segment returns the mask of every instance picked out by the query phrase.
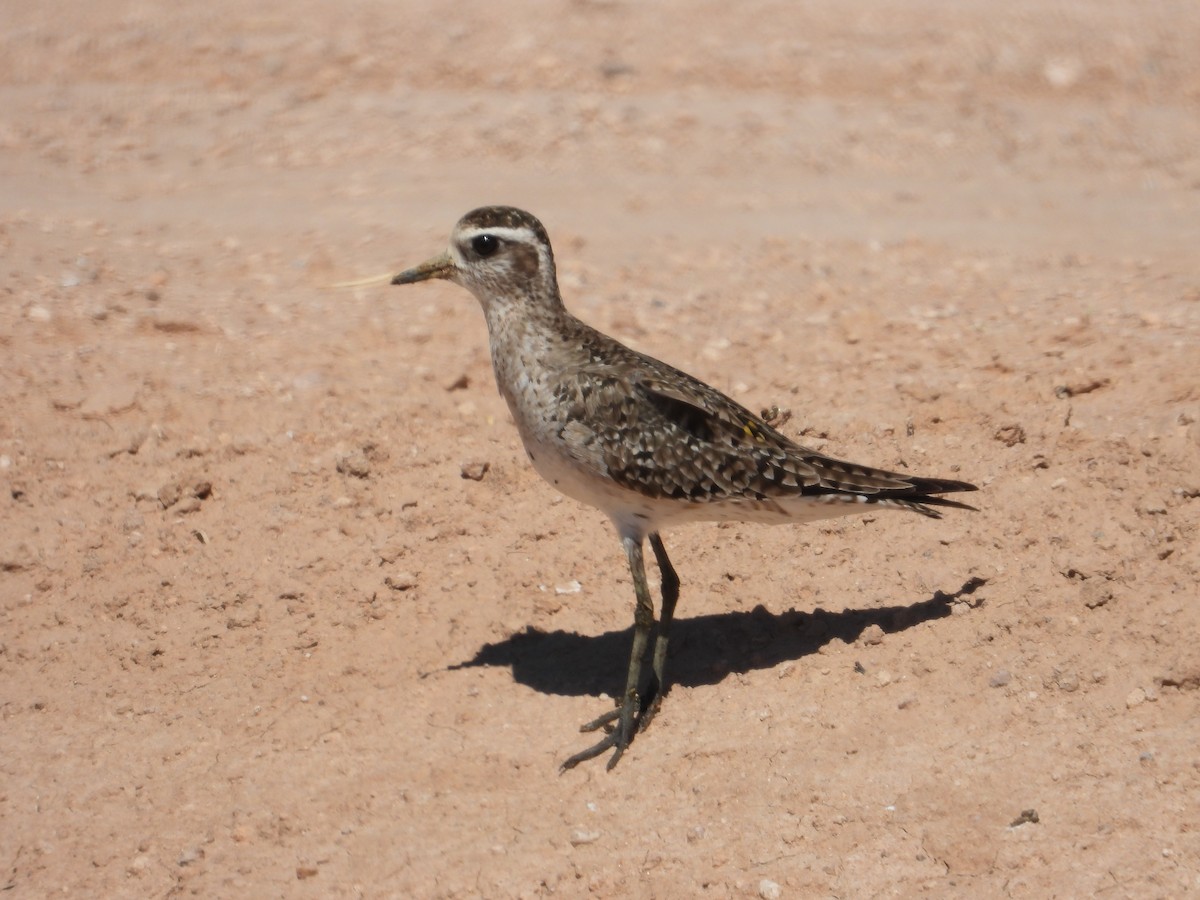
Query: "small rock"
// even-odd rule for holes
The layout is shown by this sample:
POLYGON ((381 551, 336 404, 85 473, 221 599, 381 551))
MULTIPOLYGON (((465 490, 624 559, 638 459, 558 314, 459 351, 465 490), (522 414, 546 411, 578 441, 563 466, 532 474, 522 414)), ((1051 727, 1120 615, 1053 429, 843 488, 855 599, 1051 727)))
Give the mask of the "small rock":
POLYGON ((1067 692, 1074 692, 1079 689, 1080 682, 1078 676, 1073 672, 1058 673, 1055 677, 1055 683, 1060 690, 1067 692))
POLYGON ((416 576, 409 572, 401 572, 394 575, 386 576, 384 580, 385 585, 392 590, 397 591, 407 591, 416 586, 417 582, 416 576))
POLYGON ((782 895, 782 891, 780 885, 774 881, 769 879, 763 879, 759 882, 758 889, 758 896, 764 900, 778 900, 782 895))
POLYGON ((884 635, 882 628, 877 624, 870 624, 860 633, 859 640, 862 644, 870 646, 879 644, 882 642, 884 635))
POLYGON ((553 595, 548 593, 539 593, 534 600, 534 608, 539 614, 546 615, 551 615, 560 611, 564 605, 558 594, 553 595))
POLYGON ((161 486, 157 492, 157 498, 164 509, 169 508, 179 502, 183 494, 183 489, 181 484, 177 481, 171 481, 161 486))
POLYGON ((1145 690, 1139 687, 1130 691, 1126 698, 1126 704, 1127 708, 1132 708, 1140 705, 1147 700, 1145 690))
POLYGON ((1088 609, 1095 609, 1107 605, 1113 596, 1112 588, 1107 582, 1094 578, 1086 581, 1080 586, 1080 596, 1088 609))
POLYGON ((175 508, 177 513, 184 515, 193 513, 199 511, 202 505, 202 501, 194 496, 185 498, 179 502, 175 508))
POLYGON ((461 478, 477 481, 481 481, 490 467, 490 463, 486 461, 469 461, 461 463, 461 478))
POLYGON ((304 880, 316 876, 319 871, 316 867, 310 866, 298 866, 296 869, 296 877, 300 880, 304 880))
POLYGON ((366 478, 370 475, 371 466, 366 454, 361 450, 356 450, 340 456, 336 459, 336 469, 339 473, 358 478, 366 478))
POLYGON ((991 677, 989 681, 989 686, 995 688, 1003 687, 1009 684, 1012 678, 1011 673, 1005 669, 998 669, 991 677))
POLYGON ((176 863, 181 867, 191 865, 205 858, 205 851, 200 847, 194 847, 183 850, 176 863))
POLYGON ((994 438, 1009 447, 1025 443, 1027 438, 1025 430, 1020 424, 1012 423, 999 427, 994 434, 994 438))
POLYGON ((586 830, 578 827, 572 829, 569 839, 572 846, 579 846, 593 843, 600 838, 600 832, 586 830))

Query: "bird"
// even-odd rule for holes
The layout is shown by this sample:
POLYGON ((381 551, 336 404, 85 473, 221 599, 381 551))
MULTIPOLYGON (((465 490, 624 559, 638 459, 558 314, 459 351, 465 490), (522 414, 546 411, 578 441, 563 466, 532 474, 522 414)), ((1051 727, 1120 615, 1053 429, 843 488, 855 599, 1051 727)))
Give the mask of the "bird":
POLYGON ((978 490, 975 485, 959 480, 916 477, 837 459, 792 441, 768 421, 704 382, 660 360, 630 348, 581 321, 566 309, 558 285, 554 253, 545 226, 532 214, 510 206, 485 206, 466 213, 454 226, 447 250, 392 277, 392 285, 407 285, 441 278, 473 293, 485 316, 495 377, 534 469, 560 492, 606 514, 614 526, 631 573, 635 598, 633 639, 624 688, 613 707, 580 728, 581 732, 604 732, 597 741, 561 763, 560 772, 610 751, 606 769, 613 770, 633 739, 649 725, 668 688, 665 671, 669 636, 681 585, 660 533, 667 527, 699 521, 740 521, 769 524, 801 523, 881 509, 906 510, 939 519, 944 508, 976 509, 943 494, 978 490), (642 685, 642 670, 655 617, 643 550, 648 540, 659 570, 661 606, 646 685, 642 685))

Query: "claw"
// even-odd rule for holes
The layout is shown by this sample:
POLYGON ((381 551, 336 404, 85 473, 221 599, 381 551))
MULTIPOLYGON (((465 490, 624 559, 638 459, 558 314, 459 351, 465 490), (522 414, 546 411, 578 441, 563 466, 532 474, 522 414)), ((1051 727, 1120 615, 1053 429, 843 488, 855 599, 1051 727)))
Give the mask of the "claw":
POLYGON ((605 713, 580 727, 582 732, 590 732, 605 728, 607 733, 597 743, 575 754, 563 762, 560 767, 560 774, 573 768, 580 763, 594 758, 611 749, 613 753, 606 765, 606 769, 611 771, 620 759, 639 726, 640 697, 634 691, 629 693, 622 705, 605 713))
MULTIPOLYGON (((593 720, 581 726, 580 731, 585 733, 595 731, 604 726, 608 725, 619 718, 622 711, 620 707, 618 707, 605 713, 593 720)), ((606 729, 610 734, 612 729, 606 729)))

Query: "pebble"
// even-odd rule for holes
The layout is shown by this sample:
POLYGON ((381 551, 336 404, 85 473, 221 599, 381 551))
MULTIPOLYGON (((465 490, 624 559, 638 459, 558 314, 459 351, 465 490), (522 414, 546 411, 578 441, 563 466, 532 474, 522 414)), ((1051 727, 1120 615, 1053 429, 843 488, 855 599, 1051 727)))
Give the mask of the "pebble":
POLYGON ((1013 423, 1002 426, 995 431, 994 438, 1009 447, 1026 442, 1027 436, 1024 428, 1019 423, 1013 423))
POLYGON ((1080 586, 1080 595, 1087 609, 1095 609, 1106 605, 1112 600, 1113 594, 1111 587, 1108 583, 1093 578, 1086 581, 1080 586))
POLYGON ((460 472, 462 478, 477 481, 481 481, 490 467, 490 463, 486 461, 466 461, 461 464, 460 472))
POLYGON ((991 677, 989 681, 989 686, 995 688, 1006 686, 1011 682, 1011 673, 1005 669, 998 669, 991 677))
POLYGON ((763 879, 759 882, 758 889, 758 896, 764 900, 778 900, 782 895, 782 889, 778 883, 770 879, 763 879))
POLYGON ((358 478, 367 478, 371 470, 370 463, 365 453, 359 449, 342 455, 336 458, 336 469, 339 473, 358 478))
POLYGON ((1145 702, 1147 698, 1146 693, 1142 688, 1138 687, 1133 689, 1127 696, 1125 701, 1127 708, 1133 708, 1145 702))
POLYGON ((882 642, 884 635, 882 628, 877 624, 872 624, 863 629, 859 637, 859 641, 863 644, 868 646, 877 645, 882 642))
POLYGON ((1080 682, 1078 676, 1073 672, 1066 672, 1058 675, 1055 680, 1059 689, 1065 692, 1074 692, 1079 689, 1080 682))
POLYGON ((408 572, 401 572, 394 575, 386 576, 384 580, 385 585, 389 588, 396 591, 407 591, 416 586, 417 582, 416 576, 412 573, 408 572))
POLYGON ((593 843, 600 838, 600 832, 596 831, 589 831, 579 827, 572 829, 569 837, 570 843, 574 846, 579 846, 593 843))
POLYGON ((203 848, 197 847, 193 847, 184 850, 178 858, 177 863, 180 867, 188 866, 204 859, 205 855, 203 848))
POLYGON ((184 499, 177 504, 176 508, 176 512, 180 514, 190 514, 200 510, 202 502, 198 497, 192 496, 184 499))
POLYGON ((177 481, 171 481, 161 486, 157 492, 157 498, 164 509, 169 508, 177 503, 180 499, 182 495, 182 485, 177 481))

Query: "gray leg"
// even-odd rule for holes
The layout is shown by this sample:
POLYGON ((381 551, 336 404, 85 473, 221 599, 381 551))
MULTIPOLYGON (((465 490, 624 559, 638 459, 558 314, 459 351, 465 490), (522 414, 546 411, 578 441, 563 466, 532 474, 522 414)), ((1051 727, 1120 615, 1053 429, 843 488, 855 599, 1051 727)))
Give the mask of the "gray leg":
MULTIPOLYGON (((570 757, 560 766, 563 772, 612 748, 613 753, 607 764, 609 771, 617 764, 633 735, 636 719, 640 710, 640 695, 638 689, 642 661, 654 621, 653 605, 645 572, 642 539, 626 537, 623 541, 634 584, 636 599, 634 636, 624 695, 616 710, 610 711, 582 727, 581 731, 593 731, 615 721, 616 726, 594 745, 570 757)), ((660 540, 655 546, 661 546, 660 540)))
POLYGON ((640 729, 644 729, 650 722, 658 710, 667 686, 664 675, 670 628, 679 594, 680 580, 670 561, 660 536, 656 531, 648 535, 661 576, 662 608, 658 631, 654 644, 652 680, 646 692, 651 700, 642 714, 640 729))

